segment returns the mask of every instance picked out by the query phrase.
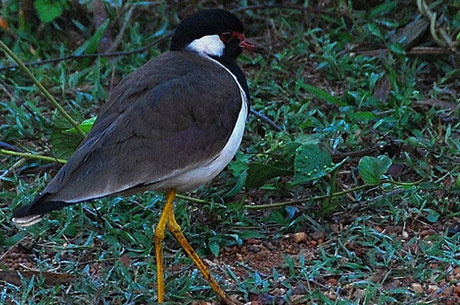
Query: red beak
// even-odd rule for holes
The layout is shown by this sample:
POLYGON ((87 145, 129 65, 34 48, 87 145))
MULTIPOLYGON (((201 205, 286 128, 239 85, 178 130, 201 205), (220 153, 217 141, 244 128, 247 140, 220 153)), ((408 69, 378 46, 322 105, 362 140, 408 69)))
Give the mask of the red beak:
POLYGON ((251 51, 255 49, 256 49, 257 46, 253 43, 245 39, 241 41, 240 42, 239 46, 244 49, 247 50, 251 51))
POLYGON ((250 51, 256 49, 257 47, 255 44, 249 41, 245 38, 243 34, 236 32, 232 32, 233 36, 238 38, 240 41, 239 46, 245 50, 249 50, 250 51))

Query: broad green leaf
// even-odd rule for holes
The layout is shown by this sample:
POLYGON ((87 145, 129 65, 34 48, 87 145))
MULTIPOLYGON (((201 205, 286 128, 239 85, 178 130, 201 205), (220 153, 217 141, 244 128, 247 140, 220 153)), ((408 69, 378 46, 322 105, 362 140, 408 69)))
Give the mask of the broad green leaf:
POLYGON ((376 158, 368 156, 361 158, 358 164, 358 170, 360 175, 366 184, 375 185, 380 184, 380 180, 384 177, 382 176, 387 172, 391 165, 393 161, 388 157, 383 155, 376 158))
POLYGON ((4 239, 0 245, 8 247, 10 247, 17 243, 21 240, 24 239, 27 234, 29 234, 28 231, 24 230, 25 231, 19 231, 21 232, 17 233, 16 234, 4 239))
POLYGON ((301 87, 311 94, 317 98, 338 106, 344 106, 347 104, 335 96, 333 96, 326 91, 322 89, 306 84, 302 84, 301 87))
POLYGON ((367 27, 370 33, 375 36, 380 38, 383 39, 383 35, 382 35, 378 26, 372 23, 371 23, 367 25, 367 27))
POLYGON ((260 239, 265 238, 267 237, 263 234, 259 232, 255 231, 246 231, 246 230, 239 233, 238 234, 239 238, 246 240, 248 239, 255 238, 260 239))
POLYGON ((385 3, 378 5, 372 9, 369 13, 369 15, 371 18, 375 18, 382 15, 389 13, 391 11, 398 5, 399 1, 386 1, 385 3))
POLYGON ((392 53, 403 55, 405 55, 406 51, 404 49, 401 45, 402 44, 396 43, 391 43, 389 49, 390 49, 392 53))
POLYGON ((349 117, 353 119, 358 121, 362 121, 367 122, 367 121, 375 119, 377 117, 371 112, 352 112, 348 114, 349 117))
POLYGON ((261 185, 266 181, 273 178, 278 177, 285 176, 289 176, 295 173, 291 170, 280 168, 267 164, 259 163, 255 162, 250 164, 248 169, 246 182, 245 187, 249 189, 257 187, 261 185))
POLYGON ((62 15, 63 9, 65 3, 63 1, 57 0, 35 0, 34 2, 34 6, 41 21, 48 23, 53 21, 56 18, 62 15))
POLYGON ((242 172, 238 178, 237 182, 232 189, 228 191, 225 195, 221 196, 224 198, 232 197, 239 193, 243 188, 245 184, 247 176, 248 175, 246 171, 244 172, 242 172))
POLYGON ((243 241, 241 237, 237 234, 227 234, 225 235, 234 239, 236 241, 237 245, 241 246, 243 243, 243 241))
POLYGON ((110 20, 108 18, 97 30, 93 35, 91 38, 90 38, 78 48, 73 53, 73 55, 80 55, 84 53, 89 54, 95 53, 96 50, 102 36, 106 29, 108 25, 110 20))
POLYGON ((440 216, 440 215, 437 211, 430 209, 426 209, 428 213, 426 217, 428 221, 432 222, 433 223, 437 222, 440 216))
POLYGON ((82 140, 79 134, 75 133, 67 133, 60 129, 54 129, 51 135, 51 140, 53 156, 63 159, 69 159, 78 146, 82 140))
MULTIPOLYGON (((79 126, 80 128, 86 136, 89 133, 97 117, 94 117, 83 121, 79 126)), ((67 134, 77 134, 77 132, 75 128, 72 128, 62 131, 67 134)))
POLYGON ((325 149, 321 148, 318 144, 306 144, 299 147, 296 152, 295 161, 294 159, 295 177, 293 183, 295 184, 299 184, 318 179, 325 176, 330 173, 346 161, 344 159, 341 163, 335 164, 333 162, 330 153, 325 149))
POLYGON ((248 162, 249 157, 241 152, 237 152, 236 157, 235 155, 235 160, 228 165, 228 168, 234 177, 239 176, 242 172, 247 171, 248 167, 248 162))
POLYGON ((208 244, 209 248, 214 256, 217 257, 219 256, 220 248, 219 243, 217 241, 211 240, 208 244))
MULTIPOLYGON (((316 137, 312 135, 306 134, 300 134, 300 135, 296 137, 294 142, 300 144, 304 145, 309 144, 319 144, 319 139, 316 137)), ((297 146, 296 149, 298 148, 297 146)))

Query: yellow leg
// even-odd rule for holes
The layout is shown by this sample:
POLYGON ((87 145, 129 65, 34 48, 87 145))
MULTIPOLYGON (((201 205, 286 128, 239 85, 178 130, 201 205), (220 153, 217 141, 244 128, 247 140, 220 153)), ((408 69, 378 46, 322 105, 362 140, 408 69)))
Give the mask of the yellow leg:
POLYGON ((158 303, 163 303, 164 299, 164 289, 163 270, 163 266, 162 245, 165 235, 165 227, 170 214, 173 209, 173 202, 176 194, 175 190, 171 190, 166 193, 166 203, 162 213, 158 224, 155 230, 154 239, 156 256, 157 270, 157 276, 158 298, 158 303))
POLYGON ((168 211, 168 228, 176 238, 186 252, 189 256, 194 262, 199 270, 201 271, 205 278, 209 283, 212 288, 223 302, 228 305, 240 305, 241 303, 235 300, 230 299, 220 287, 216 281, 211 275, 209 271, 203 262, 191 246, 183 234, 180 225, 176 221, 174 213, 174 206, 168 211))

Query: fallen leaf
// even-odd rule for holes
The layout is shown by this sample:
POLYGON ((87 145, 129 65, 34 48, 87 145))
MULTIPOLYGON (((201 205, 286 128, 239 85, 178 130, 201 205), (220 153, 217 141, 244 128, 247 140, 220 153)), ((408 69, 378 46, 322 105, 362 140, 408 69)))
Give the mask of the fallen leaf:
POLYGON ((416 104, 421 106, 425 105, 430 106, 441 109, 452 110, 456 109, 458 107, 457 105, 453 103, 440 100, 436 99, 427 99, 425 100, 420 100, 416 101, 416 104))
POLYGON ((0 17, 0 27, 1 27, 7 30, 9 29, 8 23, 7 22, 4 18, 0 17))
POLYGON ((402 174, 404 169, 405 169, 405 165, 403 164, 392 164, 388 170, 386 174, 390 176, 394 179, 395 179, 399 178, 402 174))
POLYGON ((391 91, 391 83, 389 77, 385 74, 377 83, 375 87, 374 94, 374 95, 379 101, 384 102, 386 101, 391 91))
POLYGON ((397 30, 390 38, 390 43, 400 43, 403 47, 408 48, 414 45, 418 38, 422 37, 429 25, 429 21, 425 18, 419 18, 409 23, 404 27, 397 30))
POLYGON ((125 254, 120 257, 121 264, 122 263, 125 267, 129 267, 131 264, 131 260, 127 254, 125 254))
MULTIPOLYGON (((46 284, 51 285, 55 285, 59 283, 69 282, 73 280, 72 276, 68 274, 58 273, 47 272, 31 271, 19 270, 23 277, 30 279, 33 276, 39 277, 42 276, 46 284)), ((17 270, 8 270, 6 271, 0 271, 0 281, 8 282, 14 285, 18 285, 18 286, 22 284, 17 270)))

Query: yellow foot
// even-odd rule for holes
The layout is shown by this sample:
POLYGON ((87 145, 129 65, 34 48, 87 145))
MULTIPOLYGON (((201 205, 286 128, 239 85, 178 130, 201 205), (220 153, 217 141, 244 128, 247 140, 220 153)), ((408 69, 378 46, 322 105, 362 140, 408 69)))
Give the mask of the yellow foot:
POLYGON ((234 300, 227 296, 225 292, 220 287, 215 279, 211 276, 210 272, 204 263, 189 243, 185 237, 180 226, 176 221, 174 213, 174 208, 169 211, 168 223, 168 227, 171 232, 176 238, 182 247, 193 261, 197 267, 201 272, 212 288, 217 294, 219 298, 224 304, 229 305, 243 305, 238 301, 234 300))
POLYGON ((162 252, 162 245, 165 234, 165 227, 168 223, 168 228, 178 241, 189 256, 194 262, 212 288, 217 294, 220 300, 227 305, 243 305, 239 301, 230 299, 220 287, 215 279, 211 275, 208 269, 191 246, 183 234, 180 226, 176 221, 174 213, 174 208, 173 204, 176 193, 177 192, 173 189, 166 192, 166 203, 162 213, 157 227, 155 230, 154 238, 157 266, 157 268, 158 303, 163 303, 164 299, 163 261, 162 252))

